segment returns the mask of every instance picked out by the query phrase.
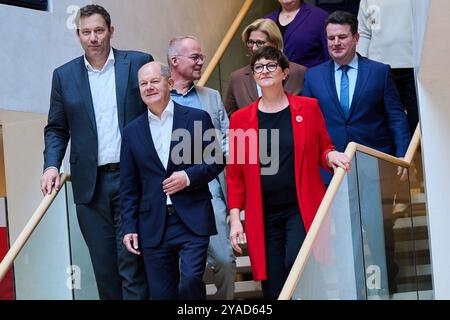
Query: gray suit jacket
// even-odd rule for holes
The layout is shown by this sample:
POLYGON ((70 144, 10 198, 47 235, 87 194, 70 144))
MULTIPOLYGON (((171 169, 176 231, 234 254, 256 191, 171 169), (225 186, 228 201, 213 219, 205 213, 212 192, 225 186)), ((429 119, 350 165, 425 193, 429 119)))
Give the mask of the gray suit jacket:
MULTIPOLYGON (((71 140, 70 165, 74 198, 75 204, 88 204, 92 199, 96 185, 98 157, 97 129, 87 70, 85 65, 83 55, 56 69, 53 74, 52 87, 48 123, 44 130, 45 138, 44 163, 44 170, 49 167, 60 168, 69 140, 71 140)), ((141 114, 145 112, 146 108, 140 97, 137 73, 140 67, 153 59, 151 55, 134 51, 124 51, 114 50, 115 62, 115 69, 116 91, 119 127, 121 132, 124 126, 141 114)))
MULTIPOLYGON (((228 155, 228 136, 229 120, 225 109, 221 99, 220 93, 216 90, 206 87, 202 87, 196 86, 195 88, 204 110, 211 116, 214 128, 220 131, 222 136, 222 149, 226 158, 228 155)), ((218 178, 224 195, 224 199, 226 199, 226 183, 225 178, 223 170, 219 175, 218 178)))

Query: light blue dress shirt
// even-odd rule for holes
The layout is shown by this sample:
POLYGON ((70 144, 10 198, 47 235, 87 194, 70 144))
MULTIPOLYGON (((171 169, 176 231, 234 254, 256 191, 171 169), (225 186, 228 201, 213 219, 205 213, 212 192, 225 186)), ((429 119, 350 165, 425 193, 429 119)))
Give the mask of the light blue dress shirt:
POLYGON ((181 94, 176 91, 175 89, 171 90, 170 94, 172 100, 181 105, 203 110, 203 107, 196 91, 195 86, 193 83, 191 86, 185 94, 181 94))

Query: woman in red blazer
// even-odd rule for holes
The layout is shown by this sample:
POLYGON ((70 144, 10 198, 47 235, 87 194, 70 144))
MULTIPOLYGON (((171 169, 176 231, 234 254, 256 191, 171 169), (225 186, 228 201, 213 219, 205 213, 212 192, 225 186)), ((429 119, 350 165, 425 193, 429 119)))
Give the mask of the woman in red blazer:
POLYGON ((282 52, 275 48, 267 46, 256 51, 252 58, 251 67, 256 81, 262 90, 262 97, 250 105, 235 112, 231 117, 229 154, 227 172, 228 205, 230 209, 230 237, 234 249, 242 254, 239 244, 244 242, 243 228, 240 218, 240 210, 245 208, 245 223, 248 248, 254 279, 261 282, 265 299, 277 299, 321 201, 325 191, 319 170, 319 165, 327 169, 341 167, 348 171, 351 161, 342 153, 335 151, 327 132, 323 118, 316 99, 295 96, 285 93, 282 84, 289 72, 289 62, 282 52))

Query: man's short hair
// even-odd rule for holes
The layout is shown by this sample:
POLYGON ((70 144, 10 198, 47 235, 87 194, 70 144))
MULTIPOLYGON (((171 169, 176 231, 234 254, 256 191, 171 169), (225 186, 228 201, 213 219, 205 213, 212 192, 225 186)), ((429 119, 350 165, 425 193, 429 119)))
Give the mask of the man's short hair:
POLYGON ((256 20, 246 27, 242 33, 241 37, 244 44, 246 45, 252 31, 259 31, 265 34, 270 42, 277 48, 280 50, 283 50, 283 37, 278 27, 274 21, 270 19, 265 18, 261 18, 256 20))
POLYGON ((142 69, 146 68, 148 65, 155 62, 159 64, 161 68, 161 75, 164 79, 168 81, 170 79, 171 75, 170 68, 165 64, 161 62, 157 61, 152 61, 154 62, 149 62, 142 66, 140 68, 138 71, 138 78, 142 69))
POLYGON ((326 26, 328 26, 328 24, 337 24, 342 25, 346 24, 350 25, 351 31, 354 36, 358 31, 358 22, 357 17, 353 14, 349 12, 343 11, 336 11, 331 14, 328 17, 325 22, 326 22, 326 26))
POLYGON ((169 43, 167 51, 167 61, 170 66, 171 64, 171 58, 179 54, 180 52, 181 43, 186 39, 190 39, 199 42, 197 38, 191 35, 188 35, 184 36, 179 36, 172 38, 169 42, 169 43))
POLYGON ((253 70, 255 64, 258 60, 262 59, 273 60, 277 62, 280 67, 283 71, 288 68, 289 68, 289 63, 288 59, 283 53, 283 52, 276 48, 270 46, 266 46, 261 48, 254 52, 252 56, 251 63, 250 62, 251 70, 253 70))
POLYGON ((95 5, 93 4, 91 5, 87 5, 79 9, 76 20, 77 30, 78 31, 79 22, 81 18, 85 17, 89 17, 95 14, 98 14, 102 16, 109 30, 111 27, 111 19, 110 15, 107 10, 103 7, 99 5, 95 5))
POLYGON ((161 67, 161 74, 163 78, 167 81, 169 80, 171 76, 170 69, 166 64, 160 63, 161 67))

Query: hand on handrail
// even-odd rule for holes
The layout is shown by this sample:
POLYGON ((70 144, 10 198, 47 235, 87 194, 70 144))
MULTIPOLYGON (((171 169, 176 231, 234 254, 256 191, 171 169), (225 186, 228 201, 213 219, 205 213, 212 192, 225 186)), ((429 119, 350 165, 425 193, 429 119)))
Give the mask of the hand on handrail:
POLYGON ((335 170, 340 167, 346 171, 350 171, 351 169, 351 162, 352 160, 344 153, 343 153, 336 151, 330 151, 327 155, 327 163, 328 167, 333 169, 333 171, 337 171, 335 170))
MULTIPOLYGON (((397 171, 397 175, 400 176, 400 180, 401 182, 405 182, 408 178, 408 169, 404 167, 400 166, 398 166, 397 171)), ((403 157, 399 157, 399 159, 404 160, 404 158, 403 157)))
POLYGON ((58 191, 59 191, 61 186, 59 173, 57 169, 55 168, 47 168, 42 175, 40 180, 41 190, 44 196, 46 195, 50 195, 53 189, 53 187, 58 191))

